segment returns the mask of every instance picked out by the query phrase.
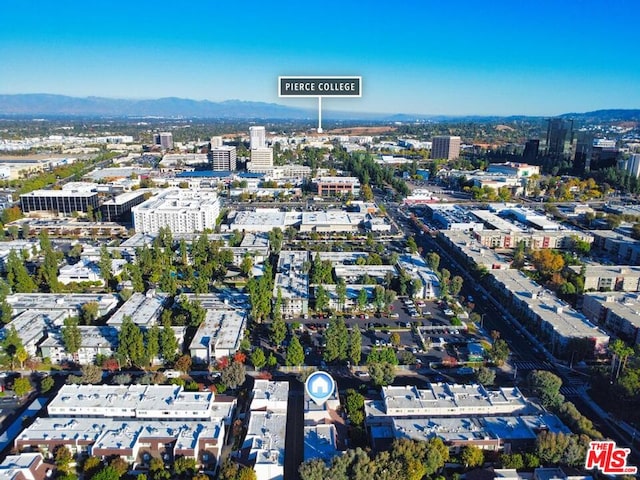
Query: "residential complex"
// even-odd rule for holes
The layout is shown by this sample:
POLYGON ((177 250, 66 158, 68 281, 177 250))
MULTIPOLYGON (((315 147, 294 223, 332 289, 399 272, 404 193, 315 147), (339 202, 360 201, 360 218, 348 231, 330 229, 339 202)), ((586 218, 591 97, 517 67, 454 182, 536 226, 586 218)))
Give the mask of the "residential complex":
POLYGON ((137 233, 157 233, 160 228, 167 227, 174 233, 185 233, 202 232, 207 229, 214 230, 220 210, 220 201, 216 193, 212 191, 206 191, 178 189, 167 189, 132 209, 134 228, 137 233))

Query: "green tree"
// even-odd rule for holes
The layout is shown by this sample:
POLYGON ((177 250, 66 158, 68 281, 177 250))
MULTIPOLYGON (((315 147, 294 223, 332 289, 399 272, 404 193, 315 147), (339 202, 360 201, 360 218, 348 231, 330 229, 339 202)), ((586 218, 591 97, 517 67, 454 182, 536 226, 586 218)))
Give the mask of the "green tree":
POLYGON ((333 317, 330 321, 325 333, 326 346, 323 356, 325 361, 329 362, 336 361, 342 361, 347 359, 348 351, 349 337, 347 328, 344 319, 333 317))
POLYGON ((336 295, 338 300, 339 308, 343 312, 347 296, 347 288, 344 279, 339 279, 336 285, 336 295))
POLYGON ((100 250, 100 256, 98 264, 101 276, 105 282, 107 286, 110 284, 113 278, 112 267, 112 257, 104 244, 100 250))
POLYGON ((489 385, 493 385, 496 375, 495 371, 489 368, 485 367, 480 367, 476 373, 476 380, 479 384, 487 386, 489 385))
POLYGON ((134 324, 130 316, 125 316, 122 323, 118 337, 119 344, 117 349, 118 355, 126 361, 128 365, 132 365, 141 366, 144 362, 146 352, 144 345, 144 337, 140 327, 134 324))
POLYGON ((54 453, 54 461, 56 466, 59 471, 66 473, 71 473, 71 463, 73 460, 73 456, 71 452, 65 445, 60 445, 55 448, 54 453))
POLYGON ((437 272, 440 264, 440 256, 435 252, 430 252, 426 255, 426 259, 429 266, 432 271, 437 272))
POLYGON ((160 341, 161 331, 158 325, 154 324, 151 328, 147 330, 146 335, 146 355, 148 359, 152 362, 154 358, 158 357, 160 350, 160 341))
POLYGON ((173 362, 177 355, 178 345, 178 341, 175 334, 174 330, 172 329, 170 321, 166 320, 163 323, 163 327, 160 333, 160 353, 163 359, 167 362, 173 362))
POLYGON ((86 325, 90 325, 98 318, 99 312, 99 304, 95 301, 84 303, 81 308, 81 313, 80 315, 82 323, 86 325))
POLYGON ((325 288, 321 285, 318 285, 315 290, 315 307, 316 311, 324 311, 328 308, 330 299, 329 295, 325 288))
POLYGON ((367 292, 365 288, 361 288, 358 294, 357 300, 358 306, 360 310, 364 310, 368 302, 368 296, 367 292))
POLYGON ((482 466, 484 462, 484 454, 483 450, 476 446, 472 445, 468 445, 464 447, 460 453, 460 458, 466 469, 467 468, 473 468, 482 466))
POLYGON ((373 384, 377 386, 385 386, 391 384, 395 378, 395 365, 385 362, 371 363, 368 368, 371 379, 373 384))
POLYGON ((182 456, 178 456, 174 461, 173 468, 174 475, 179 477, 183 475, 193 475, 197 470, 197 463, 195 458, 191 458, 182 456))
POLYGON ((229 388, 233 389, 241 385, 245 382, 246 376, 246 370, 244 364, 237 362, 233 362, 221 371, 221 382, 229 388))
POLYGON ((14 392, 18 397, 22 397, 29 393, 32 389, 32 385, 27 377, 22 377, 15 379, 13 387, 14 392))
POLYGON ((297 336, 294 334, 287 349, 286 358, 286 364, 289 366, 299 366, 304 364, 305 358, 304 351, 302 346, 297 336))
POLYGON ((249 255, 247 253, 243 259, 240 266, 241 273, 247 278, 250 274, 252 270, 254 265, 253 262, 253 258, 249 255))
POLYGON ((269 334, 269 338, 273 345, 277 347, 280 346, 286 337, 287 332, 287 328, 285 323, 281 315, 276 315, 271 325, 269 334))
POLYGON ((534 395, 538 397, 545 408, 551 408, 560 406, 564 400, 564 396, 559 392, 562 385, 562 380, 556 375, 551 372, 542 370, 533 370, 528 377, 528 383, 534 394, 534 395))
POLYGON ((44 252, 44 259, 38 271, 38 277, 44 291, 52 293, 56 293, 60 291, 60 284, 58 280, 58 257, 55 251, 50 248, 44 252))
POLYGON ((81 370, 82 373, 81 380, 82 383, 93 384, 97 384, 101 383, 103 373, 101 367, 92 364, 82 365, 81 370))
POLYGON ((80 348, 82 343, 82 337, 80 329, 78 326, 78 322, 75 317, 71 317, 64 320, 64 325, 61 331, 63 343, 65 347, 66 352, 72 355, 76 354, 80 348))
POLYGON ((399 347, 401 341, 400 334, 397 332, 392 332, 390 336, 390 341, 391 345, 397 348, 398 347, 399 347))
POLYGON ((17 353, 24 350, 24 346, 14 326, 12 325, 7 329, 5 329, 5 337, 2 343, 2 347, 5 353, 9 358, 11 362, 12 371, 15 367, 15 362, 17 359, 17 353))
POLYGON ((413 236, 409 237, 406 243, 407 248, 411 254, 416 254, 418 251, 418 247, 416 243, 415 239, 413 236))
POLYGON ((184 373, 187 373, 190 369, 192 364, 192 360, 190 356, 191 355, 185 354, 176 359, 174 366, 176 369, 184 373))
POLYGON ((365 416, 364 413, 364 396, 353 389, 347 389, 345 396, 345 409, 349 418, 353 424, 359 426, 363 424, 365 416))
POLYGON ((29 274, 23 261, 15 250, 11 250, 8 255, 6 265, 7 282, 10 286, 12 291, 18 293, 34 293, 37 289, 36 284, 29 274))
POLYGON ((362 348, 362 341, 360 329, 357 325, 353 325, 349 338, 348 357, 353 365, 357 365, 361 362, 362 348))
POLYGON ((257 370, 261 369, 265 366, 266 362, 266 357, 263 349, 258 347, 252 352, 251 357, 251 362, 257 370))
POLYGON ((55 386, 55 382, 54 378, 50 375, 48 375, 41 380, 40 387, 41 393, 47 393, 55 386))
POLYGON ((456 296, 459 294, 461 290, 463 285, 463 281, 462 277, 455 275, 451 280, 450 287, 451 295, 456 296))
POLYGON ((494 363, 499 366, 503 364, 507 359, 509 355, 510 351, 508 347, 508 344, 505 340, 497 338, 494 342, 488 352, 488 356, 490 360, 494 363))

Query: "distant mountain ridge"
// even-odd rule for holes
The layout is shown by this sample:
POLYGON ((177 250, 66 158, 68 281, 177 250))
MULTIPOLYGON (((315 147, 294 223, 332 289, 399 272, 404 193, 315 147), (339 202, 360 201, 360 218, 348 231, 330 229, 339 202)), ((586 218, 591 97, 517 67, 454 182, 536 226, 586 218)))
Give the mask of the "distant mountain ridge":
MULTIPOLYGON (((142 100, 120 99, 100 97, 76 97, 53 94, 0 94, 0 115, 21 116, 79 116, 145 117, 154 116, 161 117, 238 119, 268 119, 313 120, 317 118, 317 110, 292 107, 273 103, 233 100, 218 102, 170 97, 142 100)), ((323 110, 323 118, 338 120, 372 120, 408 123, 418 121, 472 121, 521 120, 533 118, 546 118, 541 116, 511 115, 460 115, 396 114, 351 112, 323 110)), ((607 109, 581 113, 567 113, 560 116, 586 122, 625 121, 640 121, 640 109, 607 109)))

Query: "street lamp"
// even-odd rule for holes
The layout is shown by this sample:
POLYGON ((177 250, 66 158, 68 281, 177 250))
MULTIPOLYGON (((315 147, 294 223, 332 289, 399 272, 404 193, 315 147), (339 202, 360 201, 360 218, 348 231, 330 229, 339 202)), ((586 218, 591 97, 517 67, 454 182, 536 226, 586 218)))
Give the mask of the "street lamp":
POLYGON ((484 318, 486 314, 487 313, 483 313, 482 315, 481 313, 481 329, 483 329, 484 323, 484 318))

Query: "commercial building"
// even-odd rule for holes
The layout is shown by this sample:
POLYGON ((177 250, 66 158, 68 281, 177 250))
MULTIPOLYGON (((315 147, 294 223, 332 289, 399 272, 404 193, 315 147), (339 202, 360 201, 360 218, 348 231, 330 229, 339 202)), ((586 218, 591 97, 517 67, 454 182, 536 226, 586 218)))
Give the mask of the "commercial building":
POLYGON ((318 196, 337 196, 350 194, 356 197, 360 195, 360 183, 358 177, 336 177, 327 176, 314 179, 313 182, 316 185, 318 196))
POLYGON ((269 147, 262 147, 260 148, 252 148, 250 151, 250 162, 247 168, 248 171, 262 173, 271 173, 273 166, 273 149, 269 147))
POLYGON ((525 145, 522 158, 524 163, 530 164, 534 164, 538 162, 539 147, 540 141, 539 139, 528 139, 525 145))
POLYGON ((155 145, 167 150, 173 149, 173 138, 171 132, 163 132, 154 134, 154 143, 155 145))
POLYGON ((548 121, 548 126, 546 140, 546 154, 550 157, 555 158, 559 158, 563 156, 566 148, 573 140, 573 120, 561 118, 550 118, 548 121))
POLYGON ((484 230, 484 225, 468 210, 458 205, 437 205, 431 204, 426 207, 431 211, 433 219, 441 225, 444 230, 462 230, 466 231, 475 230, 484 230))
POLYGON ((161 227, 169 227, 173 233, 193 233, 215 228, 217 219, 220 212, 220 201, 215 191, 175 189, 168 189, 132 209, 134 221, 134 226, 136 233, 157 233, 161 227))
POLYGON ((348 212, 341 210, 326 210, 328 211, 306 212, 302 212, 302 220, 300 226, 300 232, 321 232, 325 233, 342 232, 357 232, 367 217, 365 213, 348 212))
POLYGON ((212 170, 217 171, 236 171, 236 163, 237 155, 235 146, 212 146, 208 154, 208 158, 212 170))
POLYGON ((626 171, 631 175, 636 178, 640 177, 640 154, 632 154, 625 162, 624 166, 626 171))
POLYGON ((308 313, 309 301, 309 278, 304 268, 305 262, 309 262, 309 253, 306 251, 281 251, 278 259, 277 272, 275 276, 273 295, 274 300, 277 298, 279 291, 282 296, 282 314, 285 316, 300 316, 308 313))
POLYGON ((136 190, 138 191, 127 192, 119 195, 111 199, 104 201, 100 207, 103 221, 129 223, 131 222, 131 211, 133 207, 144 202, 147 192, 143 190, 136 190))
POLYGON ((432 146, 431 159, 440 159, 453 160, 458 158, 460 154, 461 140, 460 136, 435 136, 432 140, 432 146))
POLYGON ((487 170, 488 173, 496 173, 519 177, 529 177, 540 174, 540 167, 538 166, 515 162, 506 162, 502 163, 493 163, 488 165, 487 170))
POLYGON ((582 312, 593 322, 603 325, 613 334, 633 344, 640 344, 640 293, 614 292, 586 292, 583 297, 583 301, 582 312))
POLYGON ((20 204, 21 210, 25 213, 40 211, 46 211, 58 214, 70 215, 74 212, 87 212, 90 207, 96 212, 99 206, 98 201, 98 193, 94 191, 47 190, 34 190, 34 191, 20 195, 20 204))
POLYGON ((266 147, 266 131, 264 126, 249 126, 250 142, 250 148, 251 150, 255 149, 264 148, 266 147))
POLYGON ((257 208, 252 211, 233 211, 229 212, 228 217, 229 223, 226 230, 231 231, 237 230, 241 232, 259 232, 268 233, 277 227, 283 231, 290 226, 299 226, 302 220, 302 212, 286 212, 273 208, 257 208))

